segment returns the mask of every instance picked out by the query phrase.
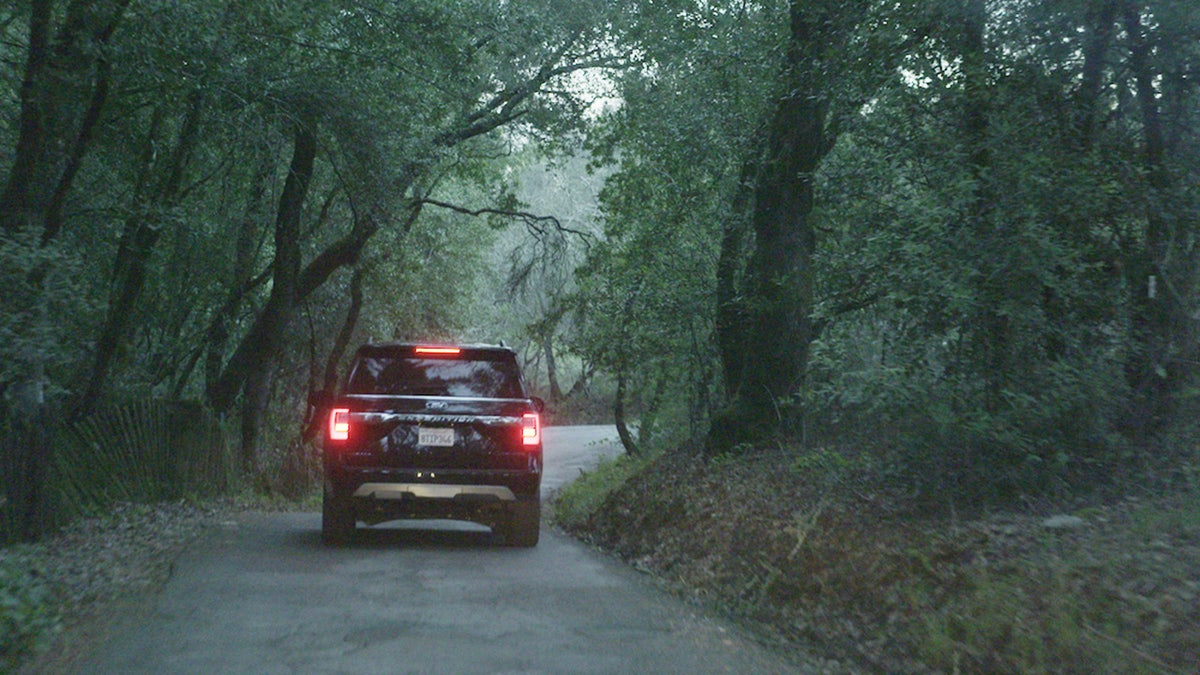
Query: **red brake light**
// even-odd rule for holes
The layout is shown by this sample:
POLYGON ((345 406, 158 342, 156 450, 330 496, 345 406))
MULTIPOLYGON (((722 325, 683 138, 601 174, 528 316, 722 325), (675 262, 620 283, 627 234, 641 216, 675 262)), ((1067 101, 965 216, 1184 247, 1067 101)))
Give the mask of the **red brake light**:
POLYGON ((540 444, 540 422, 539 415, 535 413, 525 413, 522 419, 522 439, 523 445, 530 446, 540 444))
POLYGON ((336 408, 331 410, 329 424, 329 440, 340 441, 348 440, 350 427, 350 412, 348 408, 336 408))
POLYGON ((456 347, 439 347, 424 346, 415 348, 415 353, 421 355, 431 355, 452 356, 461 354, 461 349, 456 347))

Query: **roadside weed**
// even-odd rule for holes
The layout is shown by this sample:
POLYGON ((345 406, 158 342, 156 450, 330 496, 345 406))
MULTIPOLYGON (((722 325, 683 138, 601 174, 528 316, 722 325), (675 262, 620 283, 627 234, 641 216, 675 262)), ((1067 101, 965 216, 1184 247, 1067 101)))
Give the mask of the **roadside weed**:
POLYGON ((7 672, 19 665, 24 657, 36 652, 41 645, 61 629, 61 617, 48 586, 40 580, 38 571, 23 562, 19 556, 10 557, 7 553, 0 553, 0 672, 7 672))

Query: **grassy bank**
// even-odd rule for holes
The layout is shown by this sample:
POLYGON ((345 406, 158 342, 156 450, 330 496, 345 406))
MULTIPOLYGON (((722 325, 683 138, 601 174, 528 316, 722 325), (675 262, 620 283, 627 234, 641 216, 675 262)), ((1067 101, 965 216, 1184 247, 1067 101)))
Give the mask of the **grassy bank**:
POLYGON ((680 593, 714 605, 782 643, 852 659, 866 672, 1047 672, 1184 673, 1200 662, 1200 494, 1189 490, 1048 503, 974 513, 932 512, 902 490, 889 488, 870 464, 843 461, 843 453, 779 447, 736 458, 701 459, 683 450, 640 462, 624 458, 601 466, 564 491, 555 506, 556 521, 567 530, 661 577, 680 593))

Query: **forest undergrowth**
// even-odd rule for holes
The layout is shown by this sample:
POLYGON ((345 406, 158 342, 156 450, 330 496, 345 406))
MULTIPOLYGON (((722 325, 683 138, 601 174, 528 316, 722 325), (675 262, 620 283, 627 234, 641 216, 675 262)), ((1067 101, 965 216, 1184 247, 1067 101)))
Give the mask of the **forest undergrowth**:
POLYGON ((555 500, 555 521, 569 532, 661 580, 676 593, 746 623, 770 643, 840 660, 849 671, 904 673, 953 672, 1185 673, 1200 663, 1200 491, 1182 484, 1166 490, 1113 490, 1086 498, 1028 500, 1003 509, 931 509, 914 495, 889 486, 841 452, 778 446, 731 457, 678 450, 650 459, 621 458, 583 476, 555 500))

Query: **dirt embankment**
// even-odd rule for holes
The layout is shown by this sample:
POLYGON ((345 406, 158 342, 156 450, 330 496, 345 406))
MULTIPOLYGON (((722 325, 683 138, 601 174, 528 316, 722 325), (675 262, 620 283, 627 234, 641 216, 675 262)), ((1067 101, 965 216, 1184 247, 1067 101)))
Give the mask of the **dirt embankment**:
POLYGON ((1109 499, 1105 502, 1030 506, 1022 510, 961 517, 926 511, 909 496, 874 486, 869 478, 825 469, 809 455, 784 449, 759 452, 748 458, 705 460, 680 452, 665 455, 626 482, 574 533, 664 580, 678 592, 715 605, 783 643, 852 658, 867 672, 1195 672, 1200 656, 1200 495, 1189 493, 1109 499))

